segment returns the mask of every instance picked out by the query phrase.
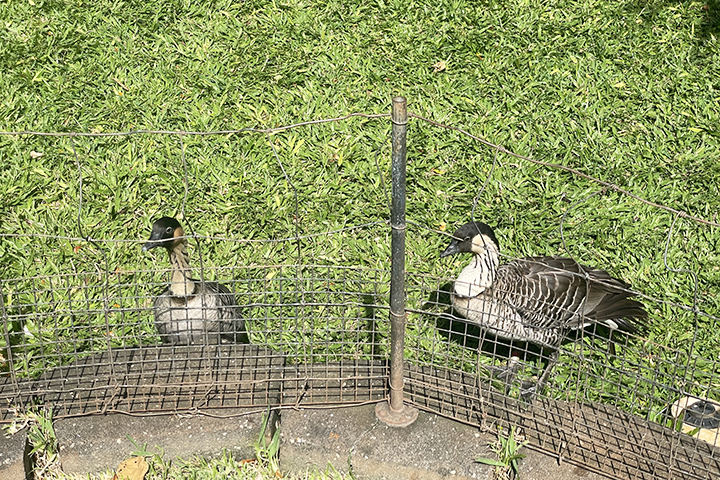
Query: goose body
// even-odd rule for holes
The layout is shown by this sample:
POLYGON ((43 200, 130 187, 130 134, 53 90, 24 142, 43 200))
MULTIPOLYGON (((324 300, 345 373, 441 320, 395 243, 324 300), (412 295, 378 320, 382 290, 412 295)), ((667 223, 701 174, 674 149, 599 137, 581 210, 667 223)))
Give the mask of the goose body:
POLYGON ((634 332, 643 325, 646 313, 641 304, 633 299, 628 284, 603 271, 580 264, 570 258, 549 256, 529 257, 499 265, 499 244, 491 228, 482 222, 470 222, 457 230, 452 241, 441 257, 464 252, 472 253, 473 258, 454 282, 452 301, 455 312, 500 338, 528 342, 551 347, 558 347, 570 331, 583 328, 594 323, 628 332, 634 332))
POLYGON ((178 345, 187 344, 228 343, 250 343, 241 312, 234 294, 224 285, 217 282, 205 281, 191 278, 187 248, 188 243, 182 227, 173 217, 162 217, 154 223, 150 239, 143 247, 143 252, 158 247, 164 247, 168 252, 172 269, 170 285, 161 292, 154 302, 154 321, 163 343, 178 345))

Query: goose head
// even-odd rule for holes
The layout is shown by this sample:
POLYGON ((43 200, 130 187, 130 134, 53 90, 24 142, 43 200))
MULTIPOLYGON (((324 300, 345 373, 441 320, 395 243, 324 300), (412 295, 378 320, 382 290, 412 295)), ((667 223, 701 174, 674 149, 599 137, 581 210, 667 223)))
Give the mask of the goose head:
POLYGON ((497 257, 499 253, 499 243, 491 227, 482 222, 477 221, 468 223, 457 229, 450 244, 441 254, 441 258, 455 254, 462 253, 472 253, 483 256, 490 254, 497 257))
POLYGON ((455 293, 462 297, 476 297, 494 285, 499 259, 499 245, 492 229, 487 225, 481 222, 470 222, 459 228, 454 234, 450 245, 442 252, 441 258, 458 253, 473 253, 473 258, 456 279, 454 286, 455 293))
POLYGON ((184 232, 183 228, 175 218, 169 217, 162 217, 154 222, 151 235, 147 243, 144 244, 142 248, 144 252, 154 248, 161 247, 171 250, 179 243, 183 241, 184 232))

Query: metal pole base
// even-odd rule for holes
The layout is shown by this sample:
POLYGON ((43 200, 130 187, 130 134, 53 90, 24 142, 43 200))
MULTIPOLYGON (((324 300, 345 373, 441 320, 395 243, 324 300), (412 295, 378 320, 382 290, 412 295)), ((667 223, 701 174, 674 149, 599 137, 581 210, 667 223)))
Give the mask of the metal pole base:
POLYGON ((392 427, 406 427, 414 423, 418 416, 419 410, 404 404, 401 410, 396 412, 391 409, 389 404, 386 400, 377 404, 375 408, 376 417, 385 424, 392 427))

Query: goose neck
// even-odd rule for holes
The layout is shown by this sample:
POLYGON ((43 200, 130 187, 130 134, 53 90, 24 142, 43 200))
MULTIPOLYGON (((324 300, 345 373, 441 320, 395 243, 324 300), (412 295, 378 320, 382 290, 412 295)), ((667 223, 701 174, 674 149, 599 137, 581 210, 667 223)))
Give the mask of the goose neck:
POLYGON ((189 256, 187 250, 187 240, 183 239, 175 245, 169 251, 170 261, 172 270, 170 290, 173 296, 186 296, 190 295, 194 292, 195 286, 194 282, 190 278, 189 256))
POLYGON ((499 264, 499 253, 493 246, 489 245, 480 253, 475 253, 473 259, 476 266, 476 269, 480 271, 480 281, 479 283, 482 288, 489 288, 494 284, 499 264))
POLYGON ((454 288, 455 293, 461 297, 473 298, 484 293, 494 285, 498 266, 498 256, 496 248, 474 252, 473 257, 468 265, 462 271, 455 281, 454 288))

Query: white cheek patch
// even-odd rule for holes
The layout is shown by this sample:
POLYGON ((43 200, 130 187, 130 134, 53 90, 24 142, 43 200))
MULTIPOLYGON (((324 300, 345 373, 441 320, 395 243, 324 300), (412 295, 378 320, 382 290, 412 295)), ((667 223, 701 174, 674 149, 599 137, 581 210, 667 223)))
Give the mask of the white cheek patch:
POLYGON ((472 240, 472 252, 483 256, 487 254, 491 248, 494 252, 496 250, 494 242, 487 235, 481 234, 477 234, 472 240))

